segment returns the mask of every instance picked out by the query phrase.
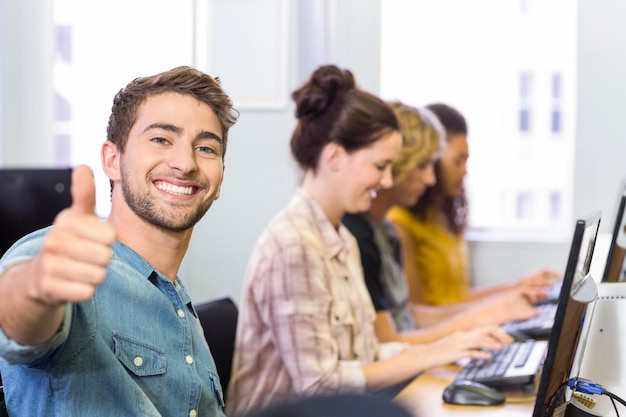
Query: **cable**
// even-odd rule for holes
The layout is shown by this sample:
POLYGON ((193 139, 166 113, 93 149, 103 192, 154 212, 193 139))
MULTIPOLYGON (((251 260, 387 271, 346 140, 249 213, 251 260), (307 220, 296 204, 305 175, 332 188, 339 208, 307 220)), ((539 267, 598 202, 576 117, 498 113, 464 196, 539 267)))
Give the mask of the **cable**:
POLYGON ((563 403, 562 399, 564 396, 564 391, 567 386, 569 381, 564 381, 558 386, 550 397, 548 397, 544 403, 544 411, 542 415, 553 416, 555 408, 563 403))
POLYGON ((620 416, 617 407, 615 400, 613 398, 609 397, 612 404, 616 413, 616 416, 618 417, 620 416))
POLYGON ((597 394, 601 395, 605 394, 605 389, 600 385, 591 381, 585 379, 579 378, 570 378, 567 383, 568 387, 573 390, 586 394, 597 394))
POLYGON ((617 416, 619 417, 619 414, 615 400, 625 406, 626 406, 626 400, 607 390, 599 384, 593 382, 582 378, 570 378, 567 383, 568 387, 573 390, 585 394, 592 394, 605 395, 609 397, 614 408, 617 416))
POLYGON ((605 390, 605 395, 609 396, 612 400, 616 400, 622 404, 622 405, 626 406, 626 401, 618 396, 612 393, 607 390, 605 390))

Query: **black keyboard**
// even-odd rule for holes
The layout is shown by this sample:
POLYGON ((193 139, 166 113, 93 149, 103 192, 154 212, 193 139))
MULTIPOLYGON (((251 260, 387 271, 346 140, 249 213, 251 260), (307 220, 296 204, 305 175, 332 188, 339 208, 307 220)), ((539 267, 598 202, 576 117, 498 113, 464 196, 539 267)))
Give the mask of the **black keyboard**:
POLYGON ((538 302, 537 305, 552 304, 557 304, 560 296, 562 285, 562 280, 553 282, 555 283, 550 287, 546 288, 546 292, 547 296, 544 300, 538 302))
POLYGON ((507 323, 500 327, 504 332, 521 332, 532 338, 547 338, 550 334, 552 328, 554 324, 554 320, 558 304, 544 304, 536 307, 540 310, 540 314, 527 320, 517 321, 507 323))
POLYGON ((519 374, 514 372, 510 372, 511 369, 521 369, 525 367, 536 341, 532 339, 528 340, 519 342, 513 342, 512 344, 492 353, 492 357, 488 359, 472 359, 459 373, 456 379, 461 380, 470 380, 496 386, 522 384, 531 382, 535 374, 535 370, 524 374, 519 374))

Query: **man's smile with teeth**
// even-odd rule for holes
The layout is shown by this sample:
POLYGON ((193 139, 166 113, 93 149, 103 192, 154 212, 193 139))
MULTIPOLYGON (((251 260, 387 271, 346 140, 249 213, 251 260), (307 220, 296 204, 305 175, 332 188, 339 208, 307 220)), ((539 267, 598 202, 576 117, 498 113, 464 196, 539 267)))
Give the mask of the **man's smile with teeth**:
POLYGON ((194 187, 189 186, 187 187, 178 186, 170 183, 162 182, 157 182, 155 185, 157 188, 168 193, 172 194, 185 195, 189 195, 193 194, 194 187))

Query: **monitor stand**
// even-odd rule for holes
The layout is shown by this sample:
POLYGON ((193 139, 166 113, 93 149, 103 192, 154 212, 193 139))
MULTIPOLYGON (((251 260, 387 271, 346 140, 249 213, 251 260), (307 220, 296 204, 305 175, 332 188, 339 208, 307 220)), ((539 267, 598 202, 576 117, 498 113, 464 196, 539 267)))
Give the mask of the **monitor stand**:
MULTIPOLYGON (((582 354, 579 374, 575 376, 589 380, 602 386, 607 390, 622 398, 626 397, 626 358, 623 354, 626 350, 626 283, 599 283, 598 288, 598 296, 590 322, 586 324, 589 328, 585 347, 579 345, 578 349, 584 349, 584 353, 576 352, 582 354)), ((614 415, 614 409, 609 397, 605 395, 594 395, 597 404, 592 411, 597 411, 602 415, 614 415)))
MULTIPOLYGON (((576 399, 571 399, 565 407, 564 417, 598 417, 606 415, 598 413, 595 409, 591 409, 577 401, 576 399)), ((554 416, 558 415, 555 410, 554 416)))

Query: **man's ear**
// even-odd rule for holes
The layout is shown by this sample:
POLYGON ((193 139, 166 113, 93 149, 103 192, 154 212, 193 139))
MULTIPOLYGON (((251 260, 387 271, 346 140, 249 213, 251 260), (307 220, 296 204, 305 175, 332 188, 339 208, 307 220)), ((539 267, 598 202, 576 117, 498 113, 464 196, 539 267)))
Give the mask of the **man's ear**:
POLYGON ((346 155, 346 151, 344 147, 336 143, 330 142, 323 148, 321 156, 321 162, 328 166, 331 171, 338 171, 340 168, 345 155, 346 155))
POLYGON ((102 146, 101 151, 101 160, 103 169, 105 173, 111 181, 116 181, 120 179, 120 169, 119 164, 120 154, 117 146, 113 142, 106 140, 102 146))

